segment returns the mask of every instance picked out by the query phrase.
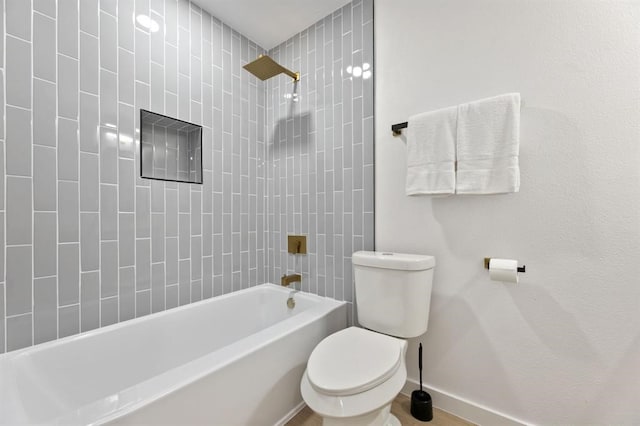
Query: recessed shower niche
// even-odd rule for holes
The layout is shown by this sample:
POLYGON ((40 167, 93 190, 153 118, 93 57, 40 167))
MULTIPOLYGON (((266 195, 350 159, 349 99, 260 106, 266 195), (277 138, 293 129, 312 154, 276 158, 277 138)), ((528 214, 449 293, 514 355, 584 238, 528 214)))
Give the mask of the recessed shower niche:
POLYGON ((140 139, 141 143, 141 177, 146 178, 181 182, 202 184, 202 126, 141 109, 140 113, 141 133, 140 139))

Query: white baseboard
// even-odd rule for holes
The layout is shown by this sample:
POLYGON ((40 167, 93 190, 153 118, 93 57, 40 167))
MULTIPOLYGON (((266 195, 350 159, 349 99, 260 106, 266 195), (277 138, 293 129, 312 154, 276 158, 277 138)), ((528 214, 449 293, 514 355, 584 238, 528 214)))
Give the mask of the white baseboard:
MULTIPOLYGON (((463 419, 479 425, 504 426, 526 425, 526 423, 505 414, 494 411, 488 408, 437 389, 423 385, 423 388, 431 395, 434 407, 447 412, 463 419)), ((410 397, 413 390, 419 389, 419 382, 408 378, 401 392, 401 393, 410 397)))
POLYGON ((302 401, 294 408, 289 412, 281 419, 273 426, 283 426, 296 415, 306 407, 306 405, 304 401, 302 401))

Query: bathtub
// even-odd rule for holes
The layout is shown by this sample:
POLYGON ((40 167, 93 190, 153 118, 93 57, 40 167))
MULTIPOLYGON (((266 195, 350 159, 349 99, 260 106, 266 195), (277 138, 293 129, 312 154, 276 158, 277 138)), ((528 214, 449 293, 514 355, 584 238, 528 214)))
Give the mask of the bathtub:
POLYGON ((299 384, 309 356, 316 344, 326 336, 347 326, 346 303, 301 292, 293 294, 296 304, 292 310, 286 306, 291 291, 272 284, 264 284, 255 287, 70 337, 5 354, 0 357, 0 425, 35 424, 83 425, 94 424, 145 424, 270 425, 284 423, 302 406, 299 384))

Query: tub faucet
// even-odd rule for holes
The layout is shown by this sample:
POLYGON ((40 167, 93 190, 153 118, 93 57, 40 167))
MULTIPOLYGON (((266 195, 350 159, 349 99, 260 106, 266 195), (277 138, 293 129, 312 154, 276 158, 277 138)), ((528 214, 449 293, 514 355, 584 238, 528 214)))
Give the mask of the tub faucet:
POLYGON ((291 274, 289 275, 283 275, 281 279, 281 285, 284 286, 289 286, 291 283, 296 282, 301 282, 301 275, 299 274, 291 274))

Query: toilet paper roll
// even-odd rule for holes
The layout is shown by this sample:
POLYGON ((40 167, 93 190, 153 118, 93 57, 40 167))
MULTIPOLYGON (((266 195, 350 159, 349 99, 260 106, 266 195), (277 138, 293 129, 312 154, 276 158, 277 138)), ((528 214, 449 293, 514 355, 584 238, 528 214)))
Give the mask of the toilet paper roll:
POLYGON ((492 258, 489 263, 489 271, 490 279, 494 281, 506 282, 511 283, 518 283, 518 264, 517 260, 509 259, 496 259, 492 258))

